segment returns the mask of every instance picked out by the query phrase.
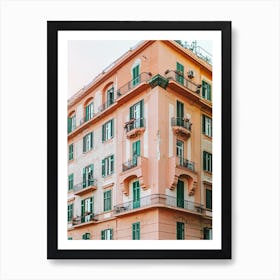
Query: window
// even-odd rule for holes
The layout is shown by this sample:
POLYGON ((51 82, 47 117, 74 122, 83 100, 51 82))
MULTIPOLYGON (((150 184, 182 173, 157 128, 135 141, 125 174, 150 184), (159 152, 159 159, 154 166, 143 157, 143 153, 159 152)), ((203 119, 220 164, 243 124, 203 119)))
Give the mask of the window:
POLYGON ((132 69, 132 85, 135 86, 140 83, 140 78, 139 73, 140 67, 141 66, 137 65, 132 69))
POLYGON ((85 240, 89 240, 90 238, 90 233, 86 233, 82 235, 82 239, 85 240))
POLYGON ((112 240, 113 238, 112 239, 112 234, 113 230, 111 229, 105 229, 107 230, 102 230, 101 233, 101 239, 104 240, 112 240))
POLYGON ((212 137, 212 120, 211 118, 204 115, 202 115, 202 133, 210 137, 212 137))
POLYGON ((69 191, 73 189, 74 183, 74 174, 73 173, 69 175, 68 178, 68 189, 69 191))
POLYGON ((182 222, 177 222, 177 240, 184 240, 185 238, 185 228, 184 230, 185 224, 182 222))
POLYGON ((70 144, 68 148, 68 158, 69 162, 71 160, 73 160, 74 156, 74 144, 70 144))
POLYGON ((104 142, 112 138, 113 138, 114 134, 114 121, 113 119, 105 123, 102 127, 102 142, 104 142))
POLYGON ((136 222, 138 223, 133 223, 132 226, 132 239, 135 240, 140 240, 140 222, 136 222))
POLYGON ((112 156, 107 157, 102 160, 102 177, 105 177, 109 175, 113 174, 114 170, 114 155, 110 155, 112 156))
POLYGON ((72 221, 73 215, 73 204, 69 204, 68 207, 68 222, 72 221))
POLYGON ((105 192, 104 193, 104 211, 110 211, 111 209, 111 198, 112 192, 113 191, 109 190, 105 192))
POLYGON ((203 151, 203 170, 206 171, 213 173, 212 172, 212 154, 205 151, 203 151))
POLYGON ((184 66, 181 64, 177 62, 176 65, 176 69, 178 74, 176 74, 176 81, 181 84, 183 85, 184 83, 184 66))
POLYGON ((177 187, 177 207, 184 208, 184 182, 180 180, 178 180, 177 187))
POLYGON ((178 120, 182 120, 184 117, 184 104, 182 102, 178 101, 176 102, 177 104, 176 108, 177 106, 176 116, 178 120))
POLYGON ((205 100, 211 101, 211 85, 204 81, 202 81, 202 98, 207 99, 205 100))
POLYGON ((88 166, 83 168, 83 188, 85 188, 89 186, 92 186, 94 182, 93 176, 94 168, 93 164, 92 164, 88 166))
POLYGON ((133 182, 132 190, 133 192, 133 208, 139 208, 140 206, 140 186, 139 181, 135 181, 137 182, 133 182))
POLYGON ((75 130, 76 126, 76 117, 74 114, 73 116, 68 118, 68 133, 70 133, 75 130))
POLYGON ((68 240, 73 240, 73 238, 72 237, 68 237, 68 240))
POLYGON ((140 140, 137 141, 132 144, 132 151, 133 165, 137 165, 137 159, 140 155, 140 140))
POLYGON ((212 190, 208 189, 206 189, 206 208, 208 209, 212 209, 212 190))
POLYGON ((89 103, 86 107, 86 112, 85 121, 87 121, 93 118, 94 114, 94 105, 92 101, 91 103, 89 103))
POLYGON ((143 127, 144 125, 144 118, 143 120, 144 112, 143 113, 144 105, 144 101, 142 100, 130 107, 130 120, 134 120, 135 121, 131 124, 130 125, 129 130, 131 130, 135 128, 143 127))
POLYGON ((94 210, 93 203, 93 197, 89 197, 89 198, 81 200, 81 222, 88 222, 92 219, 93 215, 93 208, 94 210))
POLYGON ((204 240, 212 240, 212 229, 210 228, 204 228, 204 240))
POLYGON ((176 153, 177 157, 179 157, 180 162, 181 166, 183 164, 184 152, 184 142, 180 140, 177 140, 176 143, 176 153))
POLYGON ((85 136, 83 138, 83 151, 84 153, 90 151, 93 147, 93 132, 92 132, 90 133, 89 133, 85 136))
POLYGON ((114 103, 114 87, 112 87, 108 90, 107 91, 107 106, 109 106, 114 103))

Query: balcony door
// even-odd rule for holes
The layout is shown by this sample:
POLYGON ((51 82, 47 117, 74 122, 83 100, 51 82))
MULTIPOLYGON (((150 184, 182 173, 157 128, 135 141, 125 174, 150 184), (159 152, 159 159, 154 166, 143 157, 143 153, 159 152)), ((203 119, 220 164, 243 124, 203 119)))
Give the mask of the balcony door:
POLYGON ((130 120, 134 119, 134 121, 132 125, 131 129, 136 128, 142 127, 143 125, 143 100, 141 100, 141 101, 130 107, 130 120))
POLYGON ((133 165, 137 165, 137 159, 140 155, 140 140, 137 141, 132 144, 132 155, 133 165))
POLYGON ((184 154, 184 143, 183 141, 177 140, 176 145, 176 154, 179 159, 179 163, 182 167, 183 164, 184 154))
POLYGON ((114 103, 114 87, 110 88, 107 92, 107 106, 109 106, 114 103))
POLYGON ((177 207, 184 208, 184 182, 180 180, 178 180, 177 187, 177 207))
POLYGON ((140 186, 139 181, 135 181, 137 182, 133 182, 133 188, 132 186, 133 196, 133 209, 135 208, 139 208, 140 206, 140 186))

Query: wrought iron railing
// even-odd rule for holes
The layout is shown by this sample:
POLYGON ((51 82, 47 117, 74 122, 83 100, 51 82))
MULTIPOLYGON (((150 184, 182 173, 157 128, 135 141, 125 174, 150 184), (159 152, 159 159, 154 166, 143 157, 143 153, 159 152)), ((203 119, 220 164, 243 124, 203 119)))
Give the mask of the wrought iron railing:
POLYGON ((79 183, 75 185, 74 184, 73 190, 74 188, 74 192, 77 192, 88 187, 92 186, 96 186, 97 182, 97 179, 93 178, 89 178, 91 179, 88 179, 88 181, 86 181, 79 183))
POLYGON ((94 214, 95 213, 87 213, 82 216, 77 216, 72 219, 72 225, 77 225, 88 222, 95 220, 96 220, 96 218, 94 214))
POLYGON ((138 158, 139 157, 134 157, 133 159, 126 161, 128 162, 123 163, 122 167, 122 171, 124 172, 128 170, 137 166, 138 158))
POLYGON ((183 167, 190 169, 191 171, 195 171, 195 164, 194 162, 187 159, 185 159, 182 157, 178 157, 178 164, 183 167))
POLYGON ((165 75, 165 76, 168 80, 172 80, 175 81, 183 86, 188 89, 197 94, 200 94, 200 91, 201 85, 196 84, 190 80, 184 77, 179 71, 171 70, 166 70, 165 75))
POLYGON ((134 129, 144 127, 145 125, 145 120, 144 118, 140 118, 138 119, 132 119, 125 124, 125 128, 127 132, 128 132, 134 129))
POLYGON ((114 214, 119 214, 134 210, 138 208, 140 208, 155 205, 160 205, 173 207, 178 208, 182 208, 186 210, 188 210, 195 213, 202 213, 203 209, 203 205, 201 204, 186 200, 182 199, 181 199, 163 194, 155 194, 143 197, 142 197, 138 200, 133 200, 114 206, 114 214))
POLYGON ((140 84, 144 82, 146 82, 151 79, 152 74, 150 73, 144 72, 142 73, 134 79, 129 81, 129 82, 124 85, 117 90, 117 99, 124 95, 132 89, 140 84))
POLYGON ((117 101, 114 99, 110 99, 108 100, 99 107, 99 112, 101 112, 105 110, 115 103, 117 101))
POLYGON ((171 125, 174 126, 179 126, 184 128, 190 131, 191 132, 192 123, 190 121, 183 118, 172 117, 171 120, 171 125))

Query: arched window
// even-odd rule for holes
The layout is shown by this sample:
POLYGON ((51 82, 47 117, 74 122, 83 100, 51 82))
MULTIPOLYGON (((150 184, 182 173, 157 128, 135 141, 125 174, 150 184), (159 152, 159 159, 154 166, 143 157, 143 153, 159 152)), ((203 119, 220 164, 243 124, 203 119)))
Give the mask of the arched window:
POLYGON ((87 100, 84 107, 85 107, 85 121, 87 121, 93 118, 94 114, 94 107, 93 98, 91 98, 87 100))

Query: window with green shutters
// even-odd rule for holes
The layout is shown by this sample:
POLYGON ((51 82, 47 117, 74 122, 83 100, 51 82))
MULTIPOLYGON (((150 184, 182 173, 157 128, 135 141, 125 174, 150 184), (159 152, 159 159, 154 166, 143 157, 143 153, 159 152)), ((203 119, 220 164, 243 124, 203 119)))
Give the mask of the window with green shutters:
POLYGON ((72 221, 73 215, 73 204, 69 204, 68 207, 68 222, 72 221))
POLYGON ((212 172, 212 154, 205 151, 203 151, 203 170, 209 172, 213 173, 212 172))
POLYGON ((180 180, 178 180, 177 187, 177 207, 184 208, 184 182, 180 180))
POLYGON ((207 99, 205 100, 211 101, 211 94, 212 96, 211 89, 211 85, 208 83, 204 81, 202 81, 202 98, 207 99))
POLYGON ((102 230, 101 233, 101 240, 112 240, 113 238, 113 229, 104 229, 106 230, 102 230))
POLYGON ((212 229, 210 228, 206 228, 208 227, 204 228, 204 240, 212 240, 212 229))
POLYGON ((81 222, 89 222, 92 218, 94 214, 94 207, 93 202, 94 198, 92 197, 91 197, 81 200, 81 222))
POLYGON ((135 181, 137 182, 133 182, 132 188, 133 200, 133 208, 139 208, 140 206, 140 186, 139 181, 135 181))
POLYGON ((129 130, 136 128, 144 127, 144 100, 142 100, 138 102, 137 103, 130 107, 130 120, 134 120, 134 122, 129 125, 129 130))
POLYGON ((176 81, 181 84, 183 85, 184 83, 184 66, 178 62, 176 64, 177 75, 176 73, 176 81))
POLYGON ((140 78, 139 73, 140 75, 139 71, 140 73, 140 65, 135 66, 132 70, 132 85, 135 86, 140 83, 140 78))
POLYGON ((206 208, 208 209, 212 209, 212 190, 208 189, 206 189, 206 195, 205 193, 206 197, 206 208))
POLYGON ((133 223, 132 226, 132 239, 135 240, 140 240, 140 222, 136 222, 138 223, 133 223))
POLYGON ((90 238, 90 233, 85 233, 82 235, 82 239, 85 240, 89 240, 90 238))
POLYGON ((114 173, 114 155, 110 155, 112 156, 107 157, 102 160, 102 177, 105 177, 114 173))
POLYGON ((69 191, 73 189, 74 183, 74 174, 73 173, 69 175, 68 176, 68 189, 69 191))
POLYGON ((74 144, 73 143, 69 145, 68 150, 68 160, 73 160, 74 158, 74 144))
POLYGON ((73 240, 73 238, 72 237, 68 237, 68 240, 73 240))
POLYGON ((83 137, 83 152, 85 153, 89 151, 93 148, 93 132, 91 132, 89 133, 83 137))
POLYGON ((177 225, 177 240, 184 240, 185 238, 185 224, 182 222, 177 222, 176 227, 177 225))
POLYGON ((103 125, 102 126, 102 142, 104 142, 114 137, 114 119, 111 120, 107 122, 103 125))
POLYGON ((111 87, 111 88, 107 90, 107 106, 109 106, 114 103, 114 87, 111 87))
MULTIPOLYGON (((177 100, 176 105, 177 110, 176 112, 176 116, 178 120, 182 120, 184 117, 184 104, 181 102, 177 100)), ((180 126, 180 123, 179 124, 180 126)))
POLYGON ((83 188, 85 188, 89 186, 92 186, 94 182, 93 173, 94 175, 94 165, 92 164, 83 168, 83 188))
POLYGON ((68 117, 68 133, 70 133, 75 130, 76 126, 76 117, 74 114, 72 117, 68 117))
POLYGON ((110 190, 106 191, 104 193, 104 211, 110 211, 112 207, 112 191, 110 190))
POLYGON ((212 119, 209 117, 205 115, 202 115, 202 133, 210 137, 212 137, 212 119))
POLYGON ((87 121, 93 118, 94 114, 94 103, 92 102, 88 104, 85 109, 86 111, 85 121, 87 121))
POLYGON ((137 159, 140 155, 140 148, 141 144, 139 139, 138 141, 134 142, 133 141, 132 148, 132 154, 133 164, 136 165, 137 165, 137 159))

